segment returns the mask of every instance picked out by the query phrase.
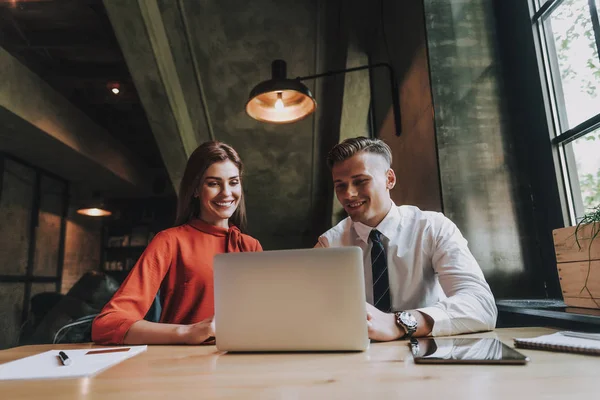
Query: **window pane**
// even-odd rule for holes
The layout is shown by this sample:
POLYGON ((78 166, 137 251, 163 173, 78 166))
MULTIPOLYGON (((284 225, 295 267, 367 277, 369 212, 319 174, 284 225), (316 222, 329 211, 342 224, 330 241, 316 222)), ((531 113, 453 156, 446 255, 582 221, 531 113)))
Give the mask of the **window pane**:
POLYGON ((18 345, 19 331, 21 324, 22 312, 25 284, 23 283, 10 283, 0 282, 0 350, 18 345))
POLYGON ((33 273, 37 276, 57 276, 60 243, 60 230, 61 226, 63 205, 66 194, 66 185, 62 182, 44 175, 42 175, 40 189, 40 205, 38 227, 36 231, 36 243, 34 259, 34 268, 33 273))
POLYGON ((571 178, 576 217, 581 218, 584 213, 588 211, 593 207, 600 205, 600 156, 600 128, 566 145, 565 150, 567 154, 567 159, 571 153, 575 163, 569 163, 571 168, 569 172, 571 178))
MULTIPOLYGON (((8 159, 4 159, 4 174, 0 181, 1 186, 0 191, 0 256, 0 274, 7 275, 25 275, 27 270, 29 252, 30 221, 35 180, 35 172, 30 168, 8 159)), ((0 164, 0 174, 2 169, 0 164)))
POLYGON ((597 92, 600 87, 600 65, 590 13, 588 0, 565 0, 560 6, 556 8, 545 22, 548 34, 549 49, 555 48, 556 55, 550 54, 553 71, 561 129, 563 132, 575 126, 600 112, 600 97, 597 92))

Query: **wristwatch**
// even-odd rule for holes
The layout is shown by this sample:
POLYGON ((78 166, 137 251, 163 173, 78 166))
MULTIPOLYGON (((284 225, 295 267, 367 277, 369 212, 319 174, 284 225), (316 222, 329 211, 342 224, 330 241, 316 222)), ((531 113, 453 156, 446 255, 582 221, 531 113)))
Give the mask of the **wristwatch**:
POLYGON ((414 333, 416 332, 417 328, 417 321, 415 317, 410 313, 405 311, 395 312, 395 319, 397 326, 404 330, 405 334, 399 339, 406 339, 411 338, 414 333))

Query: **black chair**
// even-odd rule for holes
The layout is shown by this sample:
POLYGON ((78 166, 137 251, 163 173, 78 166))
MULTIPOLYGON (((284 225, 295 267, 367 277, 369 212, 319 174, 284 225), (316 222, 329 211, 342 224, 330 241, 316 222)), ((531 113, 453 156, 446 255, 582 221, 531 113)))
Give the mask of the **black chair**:
MULTIPOLYGON (((95 271, 90 271, 83 275, 65 295, 54 293, 43 293, 33 296, 31 303, 31 312, 30 317, 21 331, 19 344, 42 344, 53 343, 57 332, 63 327, 82 318, 97 314, 110 299, 119 287, 119 283, 113 278, 103 273, 95 271)), ((77 329, 64 336, 65 339, 73 342, 88 341, 92 338, 89 333, 90 329, 77 329)))
MULTIPOLYGON (((61 327, 54 336, 52 344, 63 343, 84 343, 92 341, 91 336, 91 329, 94 318, 99 314, 91 314, 77 319, 61 327)), ((144 319, 153 322, 159 322, 160 319, 161 309, 159 294, 157 294, 151 307, 144 319)))
MULTIPOLYGON (((32 309, 36 303, 36 311, 32 311, 31 321, 27 323, 23 329, 19 344, 74 343, 91 342, 91 329, 93 320, 118 289, 119 283, 113 278, 103 273, 93 271, 85 274, 66 295, 62 295, 54 293, 44 293, 34 296, 35 302, 32 297, 32 309), (38 304, 49 298, 53 298, 53 305, 49 303, 44 307, 38 307, 38 304)), ((160 321, 161 307, 158 293, 145 319, 152 322, 160 321)))

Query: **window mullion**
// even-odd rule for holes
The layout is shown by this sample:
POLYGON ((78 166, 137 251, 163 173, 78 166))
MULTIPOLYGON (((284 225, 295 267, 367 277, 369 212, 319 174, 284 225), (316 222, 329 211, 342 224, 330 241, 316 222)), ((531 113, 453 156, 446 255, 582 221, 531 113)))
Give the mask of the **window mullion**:
POLYGON ((582 136, 597 128, 600 124, 600 114, 598 114, 593 117, 588 119, 575 127, 561 134, 553 139, 552 142, 554 144, 566 144, 577 139, 582 136))
POLYGON ((536 22, 543 17, 544 17, 550 13, 561 4, 564 0, 549 0, 533 15, 532 20, 533 24, 534 23, 536 22))
POLYGON ((600 21, 598 15, 598 11, 594 0, 588 0, 589 7, 591 20, 594 32, 596 48, 598 57, 600 62, 600 21))

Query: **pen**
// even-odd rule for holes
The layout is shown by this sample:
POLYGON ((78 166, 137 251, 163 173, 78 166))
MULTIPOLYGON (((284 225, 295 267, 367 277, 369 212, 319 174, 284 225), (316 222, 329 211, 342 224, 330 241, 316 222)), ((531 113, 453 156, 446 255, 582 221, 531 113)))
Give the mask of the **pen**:
POLYGON ((63 365, 66 366, 70 365, 72 362, 72 360, 68 357, 66 353, 62 351, 59 351, 58 355, 63 365))

